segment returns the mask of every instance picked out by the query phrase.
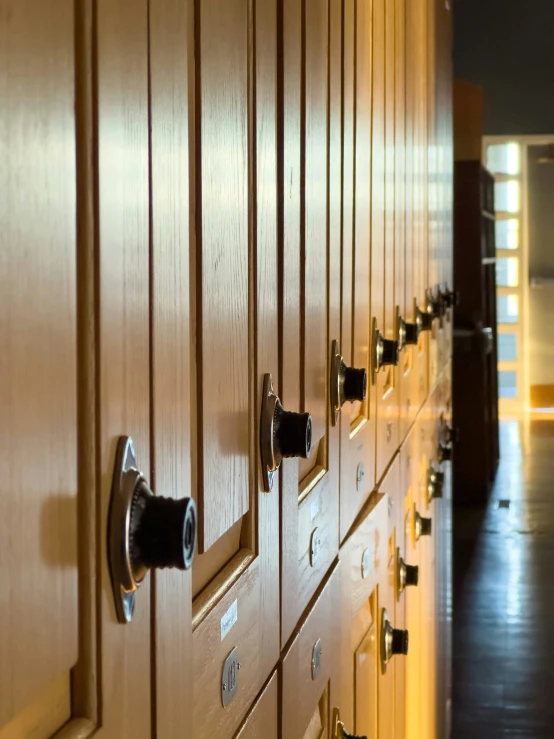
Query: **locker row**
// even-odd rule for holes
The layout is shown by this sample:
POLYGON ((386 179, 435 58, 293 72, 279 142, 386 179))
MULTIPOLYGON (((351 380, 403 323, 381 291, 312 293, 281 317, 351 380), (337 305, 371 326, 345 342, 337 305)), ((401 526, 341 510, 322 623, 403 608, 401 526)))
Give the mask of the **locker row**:
POLYGON ((435 447, 447 444, 450 437, 450 399, 448 366, 376 492, 371 496, 288 644, 279 665, 253 705, 236 739, 276 738, 301 739, 356 737, 434 738, 450 736, 452 591, 450 550, 452 529, 451 472, 448 462, 434 468, 435 447))
MULTIPOLYGON (((7 104, 1 112, 5 200, 0 215, 6 237, 1 266, 0 475, 0 739, 28 735, 35 726, 41 738, 81 739, 95 732, 110 739, 232 739, 265 686, 273 696, 275 673, 283 709, 308 692, 296 725, 277 722, 283 737, 330 735, 331 708, 336 707, 346 731, 366 731, 351 702, 378 718, 381 739, 404 735, 392 725, 412 706, 409 678, 396 680, 396 657, 378 678, 384 607, 392 627, 404 631, 402 611, 388 576, 420 557, 423 588, 414 629, 433 642, 430 660, 445 658, 448 554, 436 559, 412 542, 416 509, 405 507, 409 489, 423 528, 440 502, 429 503, 418 489, 447 489, 451 439, 448 402, 453 308, 451 242, 450 9, 440 0, 81 0, 9 0, 1 62, 7 104), (352 618, 351 635, 373 632, 376 666, 348 685, 339 706, 334 697, 326 634, 345 635, 344 617, 336 619, 335 596, 354 566, 343 559, 367 520, 376 542, 368 551, 363 614, 352 618), (301 637, 320 609, 322 613, 321 655, 301 637)), ((447 550, 447 526, 433 527, 432 542, 447 550)), ((355 654, 340 641, 337 665, 355 654)), ((389 647, 403 639, 387 629, 389 647)))

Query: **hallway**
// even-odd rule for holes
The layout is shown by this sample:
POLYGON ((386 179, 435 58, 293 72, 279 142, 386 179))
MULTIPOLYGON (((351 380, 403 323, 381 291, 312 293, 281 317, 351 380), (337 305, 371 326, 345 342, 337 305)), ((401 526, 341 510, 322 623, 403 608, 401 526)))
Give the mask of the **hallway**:
POLYGON ((554 421, 534 420, 527 423, 506 420, 501 426, 501 464, 487 509, 456 509, 454 531, 455 564, 454 593, 453 739, 497 739, 501 737, 552 738, 554 734, 554 580, 552 576, 554 559, 554 421))

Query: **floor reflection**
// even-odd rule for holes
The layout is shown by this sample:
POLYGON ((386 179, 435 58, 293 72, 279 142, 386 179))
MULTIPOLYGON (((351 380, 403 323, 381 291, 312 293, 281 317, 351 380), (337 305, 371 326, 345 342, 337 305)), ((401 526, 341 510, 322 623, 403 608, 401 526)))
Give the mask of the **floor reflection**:
POLYGON ((501 461, 492 495, 486 508, 456 509, 454 527, 455 570, 454 575, 454 661, 453 739, 495 739, 499 737, 554 738, 554 576, 554 421, 534 420, 528 422, 508 421, 501 424, 501 461))

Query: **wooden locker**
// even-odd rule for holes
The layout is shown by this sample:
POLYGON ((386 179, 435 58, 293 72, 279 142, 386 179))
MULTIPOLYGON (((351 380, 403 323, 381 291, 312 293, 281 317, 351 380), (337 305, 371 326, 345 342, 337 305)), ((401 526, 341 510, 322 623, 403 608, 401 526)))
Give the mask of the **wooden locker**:
POLYGON ((432 528, 430 536, 421 537, 418 544, 421 567, 421 620, 422 624, 421 645, 421 676, 422 684, 421 707, 422 711, 421 722, 423 736, 433 739, 437 734, 436 718, 437 682, 437 615, 436 611, 437 567, 436 559, 438 530, 440 525, 440 508, 441 500, 432 498, 429 477, 429 473, 435 458, 435 450, 433 446, 436 419, 433 410, 434 397, 430 396, 421 411, 420 428, 419 465, 417 507, 423 517, 430 519, 432 528))
MULTIPOLYGON (((150 169, 151 239, 150 266, 151 325, 152 483, 157 494, 177 499, 191 495, 191 360, 190 344, 192 336, 190 296, 190 246, 193 222, 190 216, 190 115, 194 109, 194 86, 190 80, 190 61, 194 47, 194 26, 193 3, 176 0, 152 0, 149 5, 150 133, 150 169)), ((193 691, 194 677, 190 669, 182 669, 193 662, 192 625, 192 573, 168 568, 154 573, 155 617, 153 632, 155 643, 155 709, 157 734, 167 739, 193 737, 189 719, 193 713, 193 691)))
MULTIPOLYGON (((395 298, 397 322, 413 323, 412 271, 413 267, 412 243, 407 234, 409 217, 407 198, 409 190, 408 179, 412 172, 408 165, 408 151, 407 139, 409 120, 407 108, 406 0, 395 0, 395 263, 395 298)), ((401 324, 397 326, 400 354, 398 370, 399 444, 404 440, 413 421, 413 408, 411 388, 412 380, 413 344, 406 344, 407 334, 401 335, 401 324)))
POLYGON ((332 709, 338 698, 340 626, 341 564, 339 561, 331 570, 304 618, 295 631, 294 637, 282 657, 281 674, 281 736, 290 739, 333 739, 331 732, 332 709))
POLYGON ((379 644, 381 652, 379 683, 379 739, 395 739, 397 735, 397 725, 398 712, 397 701, 401 697, 397 691, 397 671, 398 663, 404 660, 409 648, 409 633, 402 629, 398 621, 397 604, 397 586, 398 568, 397 549, 399 534, 397 525, 399 504, 401 498, 400 475, 400 458, 398 453, 380 485, 380 492, 387 497, 388 515, 388 523, 386 533, 386 566, 380 569, 378 582, 379 604, 379 644), (385 633, 386 625, 385 612, 389 624, 396 632, 398 638, 404 642, 404 652, 390 655, 388 663, 383 659, 384 648, 386 637, 385 633))
POLYGON ((360 513, 357 526, 342 545, 339 556, 342 570, 341 587, 340 695, 339 699, 341 719, 349 732, 369 736, 378 736, 379 708, 379 676, 381 668, 379 636, 379 583, 387 569, 387 555, 389 520, 389 498, 386 494, 373 493, 360 513))
POLYGON ((74 727, 82 713, 80 705, 74 707, 70 673, 79 656, 77 509, 77 363, 76 226, 73 2, 12 1, 2 3, 0 70, 2 103, 0 115, 2 168, 0 174, 2 236, 0 250, 0 334, 3 358, 0 363, 1 474, 0 580, 2 584, 0 614, 0 736, 26 735, 35 727, 46 737, 73 719, 74 727))
POLYGON ((372 331, 372 367, 371 380, 375 386, 377 398, 376 431, 376 483, 382 478, 388 463, 398 445, 398 408, 396 366, 398 359, 398 346, 392 321, 394 308, 394 190, 389 181, 395 177, 388 170, 394 168, 394 5, 383 0, 373 0, 372 44, 373 48, 372 65, 372 140, 371 231, 371 308, 373 316, 372 331), (392 291, 393 302, 389 304, 387 298, 392 291))
POLYGON ((342 331, 342 350, 346 364, 366 370, 367 387, 365 400, 344 405, 341 416, 340 540, 343 540, 358 513, 375 486, 375 451, 376 385, 370 381, 372 366, 370 357, 371 343, 372 300, 370 277, 371 258, 370 247, 371 226, 370 215, 371 193, 371 30, 372 26, 371 3, 367 0, 350 0, 344 4, 344 77, 343 192, 342 331))
POLYGON ((275 672, 269 682, 255 702, 244 723, 236 736, 236 739, 278 739, 279 718, 278 715, 279 708, 278 701, 278 676, 275 672))
POLYGON ((210 0, 194 6, 194 60, 193 169, 192 311, 193 361, 192 480, 198 502, 199 552, 192 570, 193 689, 192 736, 197 737, 232 737, 279 659, 279 476, 274 480, 273 489, 265 492, 260 459, 260 439, 271 437, 271 428, 262 425, 262 407, 266 407, 265 374, 278 377, 277 270, 277 140, 276 136, 277 56, 277 8, 275 0, 254 4, 241 0, 224 3, 210 0))
MULTIPOLYGON (((340 253, 340 218, 335 208, 329 210, 329 158, 336 164, 340 145, 335 117, 339 115, 336 69, 341 66, 335 34, 339 29, 334 22, 331 47, 329 32, 329 4, 324 0, 299 3, 295 0, 283 2, 282 68, 282 126, 283 144, 281 166, 282 221, 280 263, 281 288, 280 305, 282 366, 281 375, 282 404, 288 409, 311 414, 311 453, 307 459, 285 459, 282 468, 282 502, 281 577, 284 584, 281 601, 281 645, 285 644, 337 554, 338 548, 338 465, 339 444, 338 427, 332 425, 330 396, 331 342, 339 337, 340 299, 337 287, 337 271, 330 272, 340 253), (333 136, 328 151, 328 88, 330 67, 333 71, 331 94, 335 103, 330 111, 333 136)), ((337 7, 335 2, 332 6, 335 18, 337 7)))
POLYGON ((423 638, 422 603, 422 582, 421 533, 417 526, 418 515, 425 515, 418 504, 419 472, 419 455, 421 442, 420 427, 421 422, 419 417, 400 451, 401 463, 401 490, 404 496, 403 504, 405 556, 410 565, 418 567, 418 586, 408 588, 404 594, 404 610, 405 626, 410 636, 410 647, 405 664, 405 739, 419 739, 422 735, 423 705, 427 688, 422 672, 423 638))

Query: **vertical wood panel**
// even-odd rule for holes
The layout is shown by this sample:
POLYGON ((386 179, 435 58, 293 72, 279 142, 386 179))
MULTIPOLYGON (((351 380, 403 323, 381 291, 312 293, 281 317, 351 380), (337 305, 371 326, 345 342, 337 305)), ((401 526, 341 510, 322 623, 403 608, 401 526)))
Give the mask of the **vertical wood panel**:
MULTIPOLYGON (((99 277, 100 465, 102 481, 100 540, 104 541, 111 488, 116 440, 122 433, 134 438, 140 470, 148 477, 150 472, 149 281, 148 63, 147 4, 133 0, 98 0, 97 8, 98 101, 99 277)), ((150 586, 148 578, 141 588, 132 624, 123 627, 116 622, 109 573, 102 548, 102 686, 104 695, 102 721, 107 736, 149 738, 151 713, 150 586)))
POLYGON ((329 353, 327 331, 327 190, 327 81, 328 59, 328 21, 327 2, 323 0, 305 0, 305 108, 304 151, 305 156, 304 205, 304 283, 303 287, 304 303, 303 329, 304 385, 304 410, 312 414, 312 446, 325 435, 328 415, 327 384, 327 358, 329 353))
POLYGON ((0 419, 0 728, 37 697, 41 690, 66 675, 77 659, 77 529, 76 248, 76 221, 73 4, 68 1, 58 2, 4 0, 0 5, 0 191, 0 419))
POLYGON ((198 171, 196 238, 198 335, 199 451, 200 457, 198 484, 200 503, 200 550, 206 550, 248 511, 249 393, 248 352, 249 296, 248 273, 248 179, 247 148, 248 65, 247 54, 248 0, 203 0, 197 5, 198 31, 198 64, 197 69, 198 125, 196 146, 198 171))
MULTIPOLYGON (((370 220, 372 196, 370 171, 372 150, 371 145, 372 110, 371 95, 372 91, 371 78, 372 69, 371 4, 368 0, 358 0, 356 9, 354 35, 355 54, 355 205, 353 259, 353 366, 366 368, 370 373, 371 321, 370 304, 371 278, 370 269, 371 265, 370 252, 371 224, 370 220)), ((369 396, 363 414, 369 419, 372 410, 369 396)))
MULTIPOLYGON (((189 180, 189 102, 191 95, 189 61, 193 56, 193 0, 150 0, 151 196, 152 230, 151 263, 152 297, 152 373, 153 485, 157 493, 166 497, 181 498, 191 495, 190 301, 189 246, 191 236, 189 180)), ((192 737, 192 732, 188 729, 192 707, 192 673, 184 667, 192 662, 191 573, 168 569, 155 573, 156 714, 158 735, 166 739, 192 737)))

